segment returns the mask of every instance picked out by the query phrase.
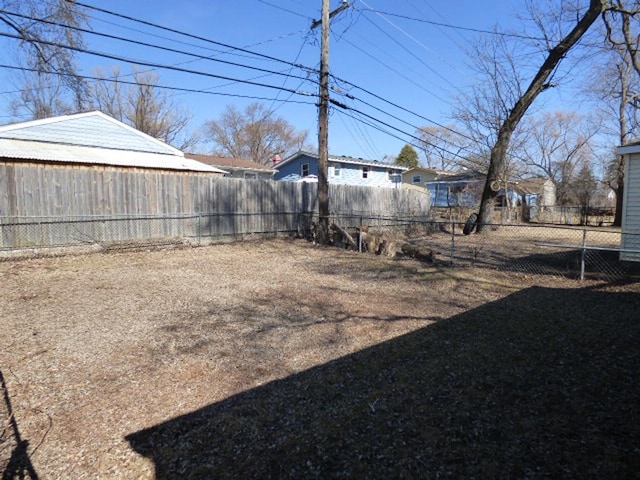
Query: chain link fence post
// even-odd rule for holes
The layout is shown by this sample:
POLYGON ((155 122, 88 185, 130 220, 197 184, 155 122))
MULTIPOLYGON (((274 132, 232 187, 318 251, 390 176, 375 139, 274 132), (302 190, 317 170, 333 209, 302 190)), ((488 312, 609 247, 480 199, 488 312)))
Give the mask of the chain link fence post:
POLYGON ((582 247, 581 254, 580 275, 580 281, 584 281, 585 271, 585 264, 587 241, 587 228, 583 229, 583 234, 582 247))
POLYGON ((450 265, 453 266, 454 265, 455 245, 455 225, 453 217, 453 216, 450 209, 450 218, 451 240, 451 246, 450 261, 450 265))

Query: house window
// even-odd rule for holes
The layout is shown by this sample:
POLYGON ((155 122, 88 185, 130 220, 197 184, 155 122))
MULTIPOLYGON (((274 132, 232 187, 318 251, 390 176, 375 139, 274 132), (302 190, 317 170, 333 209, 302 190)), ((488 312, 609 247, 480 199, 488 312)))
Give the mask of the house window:
POLYGON ((387 179, 390 181, 394 181, 394 171, 391 169, 387 169, 387 179))
POLYGON ((244 178, 247 179, 256 179, 258 178, 256 173, 251 173, 245 172, 244 174, 244 178))
POLYGON ((304 177, 308 176, 309 174, 309 163, 303 163, 301 166, 301 176, 304 177))
POLYGON ((412 178, 412 183, 415 184, 420 184, 421 182, 421 175, 414 175, 412 178))
POLYGON ((362 177, 363 179, 367 179, 369 175, 369 167, 367 166, 363 166, 362 169, 362 177))
POLYGON ((333 176, 338 177, 342 176, 341 175, 341 164, 339 163, 335 163, 333 167, 333 176))

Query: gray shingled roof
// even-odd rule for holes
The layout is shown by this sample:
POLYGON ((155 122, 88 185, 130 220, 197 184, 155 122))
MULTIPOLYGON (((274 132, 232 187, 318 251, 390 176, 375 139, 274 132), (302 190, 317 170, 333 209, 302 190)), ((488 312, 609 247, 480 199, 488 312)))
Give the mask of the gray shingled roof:
POLYGON ((79 114, 55 117, 28 122, 17 123, 0 127, 0 138, 20 140, 24 140, 92 147, 116 149, 173 155, 181 153, 177 149, 97 111, 79 114))
MULTIPOLYGON (((332 162, 347 163, 381 167, 384 168, 390 168, 405 171, 409 168, 382 162, 375 160, 371 160, 346 156, 329 155, 329 161, 332 162)), ((288 163, 294 159, 302 155, 306 155, 314 158, 318 158, 318 154, 304 151, 299 151, 277 164, 274 168, 278 169, 280 167, 288 163)))
POLYGON ((185 157, 181 151, 147 135, 98 111, 0 126, 0 158, 68 163, 109 165, 116 166, 220 173, 224 175, 225 171, 185 157))

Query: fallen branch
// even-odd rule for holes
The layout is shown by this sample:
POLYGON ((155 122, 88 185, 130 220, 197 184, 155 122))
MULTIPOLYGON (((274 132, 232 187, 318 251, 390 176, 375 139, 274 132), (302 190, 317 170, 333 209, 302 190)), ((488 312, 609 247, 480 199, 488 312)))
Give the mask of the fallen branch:
POLYGON ((358 248, 358 244, 357 243, 349 233, 344 229, 338 225, 332 222, 331 227, 331 228, 337 230, 352 248, 356 249, 358 248))

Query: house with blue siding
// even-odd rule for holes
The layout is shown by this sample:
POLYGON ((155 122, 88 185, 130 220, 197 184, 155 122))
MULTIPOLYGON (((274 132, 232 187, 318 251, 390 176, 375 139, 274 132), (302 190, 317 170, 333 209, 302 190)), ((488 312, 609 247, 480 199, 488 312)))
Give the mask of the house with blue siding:
MULTIPOLYGON (((343 185, 352 185, 391 188, 399 188, 402 182, 402 174, 408 168, 387 164, 379 161, 343 156, 335 156, 329 155, 329 163, 328 180, 330 184, 343 185)), ((304 181, 318 176, 318 158, 317 154, 301 151, 272 166, 276 171, 274 179, 280 181, 304 181)))
MULTIPOLYGON (((481 172, 440 172, 432 178, 424 181, 424 186, 430 191, 432 207, 464 207, 473 208, 479 205, 486 178, 481 172)), ((530 178, 511 182, 498 190, 495 200, 497 206, 505 204, 507 195, 510 205, 523 204, 532 207, 555 206, 555 187, 549 178, 530 178)), ((407 176, 407 183, 409 178, 414 182, 416 175, 407 176)))
POLYGON ((439 173, 433 180, 428 180, 424 184, 430 193, 432 207, 468 207, 473 208, 479 203, 486 176, 475 172, 451 173, 439 173))

